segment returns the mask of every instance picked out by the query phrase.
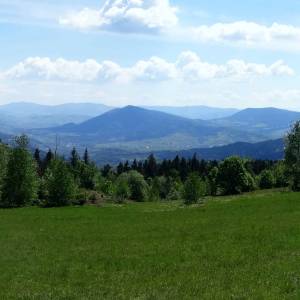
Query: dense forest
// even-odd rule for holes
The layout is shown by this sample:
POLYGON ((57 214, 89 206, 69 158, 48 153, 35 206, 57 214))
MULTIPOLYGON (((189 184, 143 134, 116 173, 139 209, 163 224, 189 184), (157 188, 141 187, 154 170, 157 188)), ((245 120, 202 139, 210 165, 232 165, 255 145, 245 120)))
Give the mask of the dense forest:
POLYGON ((154 155, 150 155, 147 160, 121 163, 116 167, 107 164, 100 168, 90 159, 87 149, 81 158, 74 147, 68 159, 67 159, 50 150, 44 155, 37 148, 33 155, 28 149, 29 139, 24 135, 16 137, 14 148, 0 142, 0 205, 7 208, 34 205, 49 207, 72 205, 95 204, 107 201, 122 203, 126 201, 166 201, 179 200, 187 204, 191 204, 201 202, 208 196, 234 195, 259 189, 284 188, 290 187, 294 191, 300 191, 300 125, 298 121, 286 137, 285 160, 281 161, 244 159, 234 156, 221 161, 206 161, 199 158, 195 155, 189 159, 177 156, 172 160, 157 161, 154 155))

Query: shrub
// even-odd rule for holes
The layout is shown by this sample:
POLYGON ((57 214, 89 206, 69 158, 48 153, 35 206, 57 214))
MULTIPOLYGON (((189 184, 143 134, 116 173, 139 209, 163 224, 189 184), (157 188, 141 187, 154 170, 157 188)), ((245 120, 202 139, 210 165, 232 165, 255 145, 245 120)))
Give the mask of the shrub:
MULTIPOLYGON (((139 172, 135 171, 129 171, 131 172, 124 173, 120 175, 117 181, 118 182, 123 182, 121 185, 120 189, 118 192, 123 194, 123 195, 127 193, 127 188, 124 183, 128 186, 129 190, 129 198, 134 201, 141 202, 142 202, 148 199, 149 187, 144 178, 139 172)), ((117 184, 116 187, 114 188, 117 188, 117 184)))
POLYGON ((51 161, 50 165, 46 172, 45 176, 47 191, 46 207, 57 207, 70 205, 75 198, 76 194, 76 187, 74 179, 65 162, 59 159, 54 159, 56 160, 51 161))
POLYGON ((115 187, 114 194, 114 198, 115 202, 119 203, 123 203, 126 199, 129 199, 131 195, 128 180, 128 176, 126 175, 120 175, 116 182, 115 187))
POLYGON ((202 198, 206 195, 206 185, 196 173, 191 173, 193 174, 190 174, 184 185, 183 190, 183 194, 182 196, 185 204, 188 205, 196 203, 202 198))
POLYGON ((244 162, 241 158, 237 157, 231 157, 226 159, 220 164, 219 169, 217 181, 219 186, 222 191, 223 195, 231 195, 238 194, 252 190, 255 186, 254 180, 250 173, 245 168, 244 162))
POLYGON ((273 174, 271 170, 265 170, 260 174, 260 178, 259 185, 261 189, 270 189, 274 187, 275 185, 275 179, 273 174))
POLYGON ((273 171, 275 182, 275 186, 278 188, 282 187, 286 187, 289 185, 288 174, 286 167, 283 161, 280 161, 274 166, 273 171))

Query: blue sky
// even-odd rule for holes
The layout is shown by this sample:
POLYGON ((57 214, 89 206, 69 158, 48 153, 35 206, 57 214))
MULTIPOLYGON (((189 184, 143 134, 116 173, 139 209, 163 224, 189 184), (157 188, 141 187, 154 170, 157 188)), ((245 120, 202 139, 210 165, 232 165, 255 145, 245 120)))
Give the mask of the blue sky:
POLYGON ((251 107, 274 106, 300 110, 300 88, 299 84, 300 64, 300 1, 292 0, 283 1, 257 0, 248 1, 150 0, 111 0, 107 1, 85 0, 0 0, 0 104, 16 101, 29 101, 39 103, 55 104, 67 102, 96 102, 119 106, 130 104, 139 105, 207 105, 225 107, 251 107))

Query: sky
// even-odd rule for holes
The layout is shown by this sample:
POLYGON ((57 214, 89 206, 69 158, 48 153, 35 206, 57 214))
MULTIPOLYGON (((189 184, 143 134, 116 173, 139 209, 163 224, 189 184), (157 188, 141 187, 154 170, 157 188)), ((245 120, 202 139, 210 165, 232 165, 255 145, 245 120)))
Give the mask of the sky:
POLYGON ((69 102, 86 102, 101 103, 113 106, 138 105, 164 105, 177 106, 200 105, 241 108, 252 107, 276 107, 296 110, 300 109, 300 0, 255 0, 247 1, 225 0, 74 0, 0 0, 0 104, 23 101, 54 105, 69 102))

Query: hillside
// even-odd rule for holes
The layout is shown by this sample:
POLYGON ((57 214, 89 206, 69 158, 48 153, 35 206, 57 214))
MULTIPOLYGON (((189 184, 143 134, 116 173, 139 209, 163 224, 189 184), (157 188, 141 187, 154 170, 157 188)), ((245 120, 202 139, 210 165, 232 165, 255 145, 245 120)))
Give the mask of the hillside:
POLYGON ((59 135, 64 147, 66 151, 75 144, 78 147, 88 147, 91 151, 110 148, 126 150, 133 152, 144 151, 142 152, 165 150, 180 150, 201 147, 208 147, 243 141, 253 142, 266 140, 268 138, 259 134, 251 134, 246 131, 241 131, 237 128, 231 129, 213 124, 207 121, 199 120, 193 120, 155 111, 132 106, 127 107, 110 111, 102 115, 79 124, 67 124, 63 126, 38 130, 33 130, 30 132, 32 136, 46 143, 50 144, 55 140, 55 136, 59 135))
POLYGON ((224 118, 219 120, 215 120, 216 124, 236 127, 237 126, 244 128, 248 128, 254 130, 261 130, 273 132, 277 132, 281 130, 286 130, 296 121, 300 119, 300 112, 286 110, 274 108, 248 108, 237 113, 227 118, 224 118))
POLYGON ((113 148, 95 149, 91 151, 92 158, 99 164, 102 165, 106 163, 116 164, 122 161, 130 160, 131 161, 135 159, 143 160, 153 153, 157 159, 173 159, 177 154, 181 157, 190 158, 195 154, 197 154, 198 158, 209 160, 222 160, 227 157, 236 155, 241 157, 253 159, 260 159, 281 160, 284 156, 284 144, 282 139, 276 139, 278 140, 273 140, 256 143, 250 143, 240 142, 219 147, 201 148, 195 148, 187 150, 177 151, 153 151, 137 152, 113 148))
POLYGON ((122 141, 141 140, 164 137, 171 134, 180 133, 188 133, 193 135, 210 133, 215 131, 215 129, 205 125, 205 122, 191 120, 156 111, 148 110, 132 106, 127 106, 127 107, 113 110, 102 115, 77 125, 75 124, 69 124, 54 129, 55 131, 60 132, 95 135, 103 141, 122 141))

